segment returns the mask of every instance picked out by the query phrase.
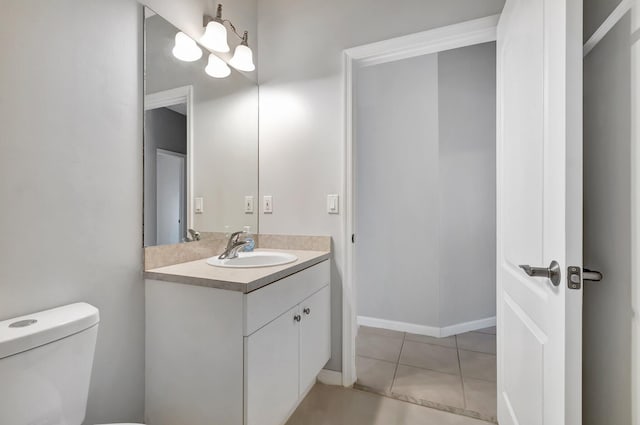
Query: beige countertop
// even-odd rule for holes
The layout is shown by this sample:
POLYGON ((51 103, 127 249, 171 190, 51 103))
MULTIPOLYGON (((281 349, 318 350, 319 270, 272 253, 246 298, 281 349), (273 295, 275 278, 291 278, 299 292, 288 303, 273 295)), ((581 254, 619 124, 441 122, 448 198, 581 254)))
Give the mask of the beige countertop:
POLYGON ((145 278, 150 279, 236 291, 247 293, 263 287, 283 278, 319 263, 330 258, 330 252, 324 251, 290 250, 272 249, 259 249, 255 251, 274 251, 291 253, 299 257, 295 262, 278 266, 250 268, 227 268, 212 266, 206 263, 207 258, 148 270, 144 272, 145 278))

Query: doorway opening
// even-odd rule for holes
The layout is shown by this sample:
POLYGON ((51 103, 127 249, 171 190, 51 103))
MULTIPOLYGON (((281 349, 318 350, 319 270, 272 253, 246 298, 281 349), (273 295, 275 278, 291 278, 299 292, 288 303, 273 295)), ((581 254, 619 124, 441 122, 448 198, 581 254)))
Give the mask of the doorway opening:
POLYGON ((344 306, 343 380, 358 388, 402 400, 496 422, 495 205, 495 166, 496 66, 495 45, 497 17, 490 17, 345 51, 347 105, 346 240, 356 235, 357 244, 346 244, 346 278, 344 306))

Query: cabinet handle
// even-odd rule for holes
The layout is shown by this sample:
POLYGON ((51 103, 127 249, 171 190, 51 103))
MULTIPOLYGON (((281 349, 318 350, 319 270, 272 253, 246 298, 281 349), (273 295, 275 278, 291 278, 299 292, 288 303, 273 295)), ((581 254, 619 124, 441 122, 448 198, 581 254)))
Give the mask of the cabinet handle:
POLYGON ((304 314, 309 315, 311 311, 309 307, 307 307, 303 309, 304 314))
POLYGON ((294 321, 299 322, 301 321, 301 316, 299 314, 295 314, 297 315, 294 315, 294 321))

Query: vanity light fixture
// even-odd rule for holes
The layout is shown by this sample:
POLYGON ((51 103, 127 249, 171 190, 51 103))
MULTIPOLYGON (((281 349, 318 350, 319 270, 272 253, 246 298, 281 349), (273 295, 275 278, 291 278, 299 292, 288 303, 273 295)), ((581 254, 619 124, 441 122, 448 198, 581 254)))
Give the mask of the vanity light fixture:
POLYGON ((180 31, 175 36, 175 42, 174 46, 172 50, 173 55, 178 59, 183 61, 190 62, 196 61, 202 57, 202 50, 198 46, 194 40, 184 33, 180 31))
POLYGON ((203 16, 203 25, 205 28, 204 34, 200 39, 200 41, 204 46, 217 52, 225 53, 230 51, 230 48, 227 42, 227 31, 224 25, 224 21, 222 18, 222 5, 219 3, 215 19, 207 15, 203 16))
POLYGON ((204 71, 210 76, 216 78, 224 78, 230 75, 231 70, 227 64, 220 58, 213 54, 209 54, 208 63, 204 71))
POLYGON ((253 58, 252 51, 248 46, 248 33, 246 30, 243 35, 242 42, 235 48, 234 55, 228 63, 238 70, 250 72, 255 70, 255 66, 253 62, 253 58))
POLYGON ((235 49, 233 57, 229 60, 229 64, 238 70, 250 72, 255 70, 252 52, 248 45, 248 31, 244 31, 242 37, 238 32, 236 28, 230 20, 222 19, 222 5, 218 4, 215 18, 205 14, 203 18, 204 33, 200 40, 204 46, 218 52, 229 52, 230 48, 227 42, 227 31, 224 24, 227 22, 233 33, 242 41, 235 49))

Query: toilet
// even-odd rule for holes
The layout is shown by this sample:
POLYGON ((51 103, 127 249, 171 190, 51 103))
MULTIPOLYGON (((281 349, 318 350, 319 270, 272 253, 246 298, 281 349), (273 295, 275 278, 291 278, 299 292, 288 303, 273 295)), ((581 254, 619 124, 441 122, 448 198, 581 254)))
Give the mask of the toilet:
MULTIPOLYGON (((81 425, 85 418, 88 393, 99 321, 99 310, 88 303, 76 303, 0 322, 0 424, 23 425, 81 425)), ((138 425, 134 424, 109 424, 114 425, 138 425)))

